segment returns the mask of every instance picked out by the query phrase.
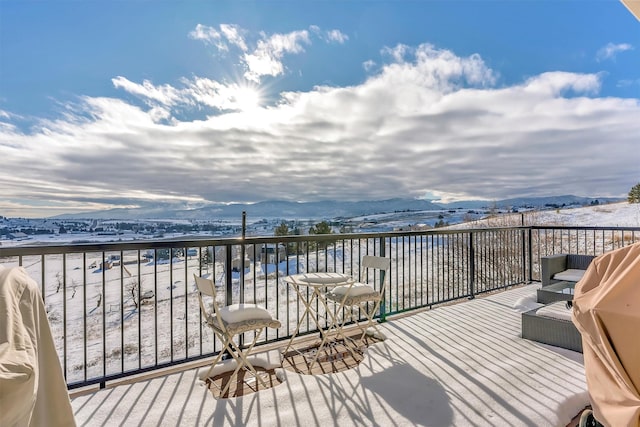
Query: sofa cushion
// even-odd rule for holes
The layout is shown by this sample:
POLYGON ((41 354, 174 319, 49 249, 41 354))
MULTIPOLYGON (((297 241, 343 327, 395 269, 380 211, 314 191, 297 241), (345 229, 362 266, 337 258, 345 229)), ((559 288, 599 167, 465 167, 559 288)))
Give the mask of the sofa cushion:
POLYGON ((553 277, 554 280, 558 280, 567 281, 577 282, 582 279, 582 278, 586 270, 576 269, 567 269, 567 270, 557 273, 553 277))
POLYGON ((571 321, 571 316, 572 310, 567 307, 567 303, 564 301, 559 301, 544 306, 536 311, 536 315, 562 320, 571 321))

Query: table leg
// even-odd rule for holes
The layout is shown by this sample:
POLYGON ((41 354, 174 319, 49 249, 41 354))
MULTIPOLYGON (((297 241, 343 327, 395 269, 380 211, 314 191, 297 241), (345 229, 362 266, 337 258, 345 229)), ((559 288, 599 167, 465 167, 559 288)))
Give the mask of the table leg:
MULTIPOLYGON (((298 286, 293 286, 296 291, 298 298, 302 302, 305 307, 305 310, 298 322, 295 330, 290 339, 288 344, 283 353, 286 354, 291 347, 295 338, 297 337, 301 325, 305 319, 311 312, 311 305, 316 297, 315 292, 311 297, 309 301, 303 296, 298 286)), ((317 327, 317 321, 316 324, 317 327)))
POLYGON ((313 292, 308 300, 301 290, 302 286, 292 285, 295 289, 299 299, 305 307, 304 312, 300 318, 287 346, 283 352, 283 355, 287 353, 292 346, 294 340, 298 335, 301 325, 307 316, 310 316, 321 336, 321 341, 310 364, 308 365, 309 373, 317 361, 321 352, 329 342, 330 335, 335 332, 336 338, 341 338, 345 346, 354 358, 358 350, 354 343, 345 335, 343 331, 341 317, 338 313, 344 309, 344 304, 347 298, 348 294, 347 292, 338 305, 337 309, 332 310, 329 306, 326 298, 320 291, 321 288, 316 286, 312 287, 313 292), (313 305, 314 301, 319 301, 325 309, 327 325, 325 329, 320 325, 319 316, 319 310, 314 310, 313 305))

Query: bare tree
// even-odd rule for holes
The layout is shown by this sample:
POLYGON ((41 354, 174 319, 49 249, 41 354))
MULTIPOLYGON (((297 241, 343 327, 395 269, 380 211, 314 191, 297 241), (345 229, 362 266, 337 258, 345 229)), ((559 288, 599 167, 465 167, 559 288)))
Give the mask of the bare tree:
POLYGON ((58 293, 63 284, 62 278, 61 277, 60 272, 57 272, 56 275, 57 284, 56 293, 58 293))
POLYGON ((136 309, 140 308, 139 307, 139 302, 138 298, 139 294, 139 289, 138 291, 139 284, 137 280, 133 280, 129 282, 129 291, 131 294, 133 303, 136 309))

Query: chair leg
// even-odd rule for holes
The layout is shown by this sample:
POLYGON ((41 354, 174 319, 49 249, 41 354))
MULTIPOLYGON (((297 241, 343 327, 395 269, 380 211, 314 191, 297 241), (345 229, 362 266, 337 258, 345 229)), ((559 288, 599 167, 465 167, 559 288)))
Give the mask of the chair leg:
POLYGON ((268 388, 268 386, 258 374, 252 363, 248 360, 248 356, 255 345, 264 328, 263 328, 254 334, 254 338, 249 346, 243 350, 235 341, 228 339, 224 336, 220 338, 223 342, 223 348, 210 367, 206 377, 209 385, 213 383, 209 376, 212 371, 221 358, 223 353, 227 351, 236 362, 236 366, 233 372, 231 373, 230 378, 226 385, 222 388, 220 388, 220 397, 223 397, 229 391, 231 384, 233 378, 237 376, 241 369, 251 373, 256 379, 256 383, 259 382, 264 388, 268 388))
MULTIPOLYGON (((345 346, 355 360, 356 355, 355 354, 356 352, 361 355, 363 354, 359 347, 357 342, 351 338, 347 336, 344 330, 344 325, 348 322, 354 319, 353 311, 355 307, 352 306, 348 307, 348 314, 341 316, 338 322, 338 326, 336 331, 338 337, 341 337, 345 344, 345 346)), ((356 323, 357 327, 358 325, 357 321, 356 323)))
POLYGON ((228 345, 225 340, 224 337, 216 334, 216 335, 223 343, 223 348, 218 354, 211 364, 205 376, 205 382, 209 388, 210 384, 212 384, 212 380, 210 376, 215 367, 219 362, 221 360, 224 353, 228 348, 228 345))
MULTIPOLYGON (((235 360, 234 354, 230 346, 228 341, 225 336, 217 336, 223 342, 223 346, 218 355, 211 364, 205 376, 205 382, 210 390, 212 385, 215 385, 211 376, 211 374, 215 367, 221 359, 223 354, 226 352, 232 355, 235 360)), ((233 375, 232 374, 229 380, 226 385, 222 388, 216 386, 220 391, 220 397, 222 397, 228 390, 230 386, 233 375)))
POLYGON ((266 388, 268 387, 262 378, 258 374, 253 364, 247 359, 256 343, 264 328, 261 328, 259 332, 254 334, 254 338, 249 346, 242 350, 239 345, 232 341, 232 345, 236 351, 237 358, 234 358, 238 364, 235 370, 235 375, 242 368, 249 371, 256 379, 258 381, 266 388))
POLYGON ((365 314, 367 318, 367 321, 365 326, 358 325, 362 332, 360 339, 362 341, 367 334, 369 328, 373 328, 376 332, 382 341, 386 338, 380 330, 376 324, 375 320, 373 318, 378 310, 381 303, 381 299, 375 302, 374 306, 371 310, 367 310, 366 307, 364 308, 365 314))

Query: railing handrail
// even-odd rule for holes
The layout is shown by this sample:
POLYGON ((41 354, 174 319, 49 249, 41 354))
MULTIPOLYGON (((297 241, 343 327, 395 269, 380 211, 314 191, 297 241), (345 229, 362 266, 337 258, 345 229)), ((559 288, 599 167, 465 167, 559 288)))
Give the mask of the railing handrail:
POLYGON ((614 231, 625 231, 640 232, 640 227, 614 226, 568 226, 546 225, 530 225, 522 228, 529 228, 535 230, 551 229, 552 230, 591 230, 614 231))
MULTIPOLYGON (((72 242, 59 244, 41 243, 27 245, 0 247, 0 257, 56 254, 86 252, 110 252, 147 249, 151 247, 159 249, 170 249, 190 247, 273 243, 274 241, 292 243, 310 241, 333 241, 337 239, 370 239, 384 237, 418 236, 429 235, 448 235, 464 233, 480 233, 490 231, 501 231, 537 228, 568 228, 575 229, 575 227, 548 227, 515 226, 511 227, 494 227, 466 229, 439 228, 420 230, 394 231, 362 233, 342 233, 275 236, 255 236, 211 238, 207 236, 187 236, 183 238, 175 237, 163 239, 150 239, 130 241, 90 242, 72 242)), ((623 227, 619 229, 630 229, 623 227)), ((640 231, 640 227, 636 230, 640 231)))

